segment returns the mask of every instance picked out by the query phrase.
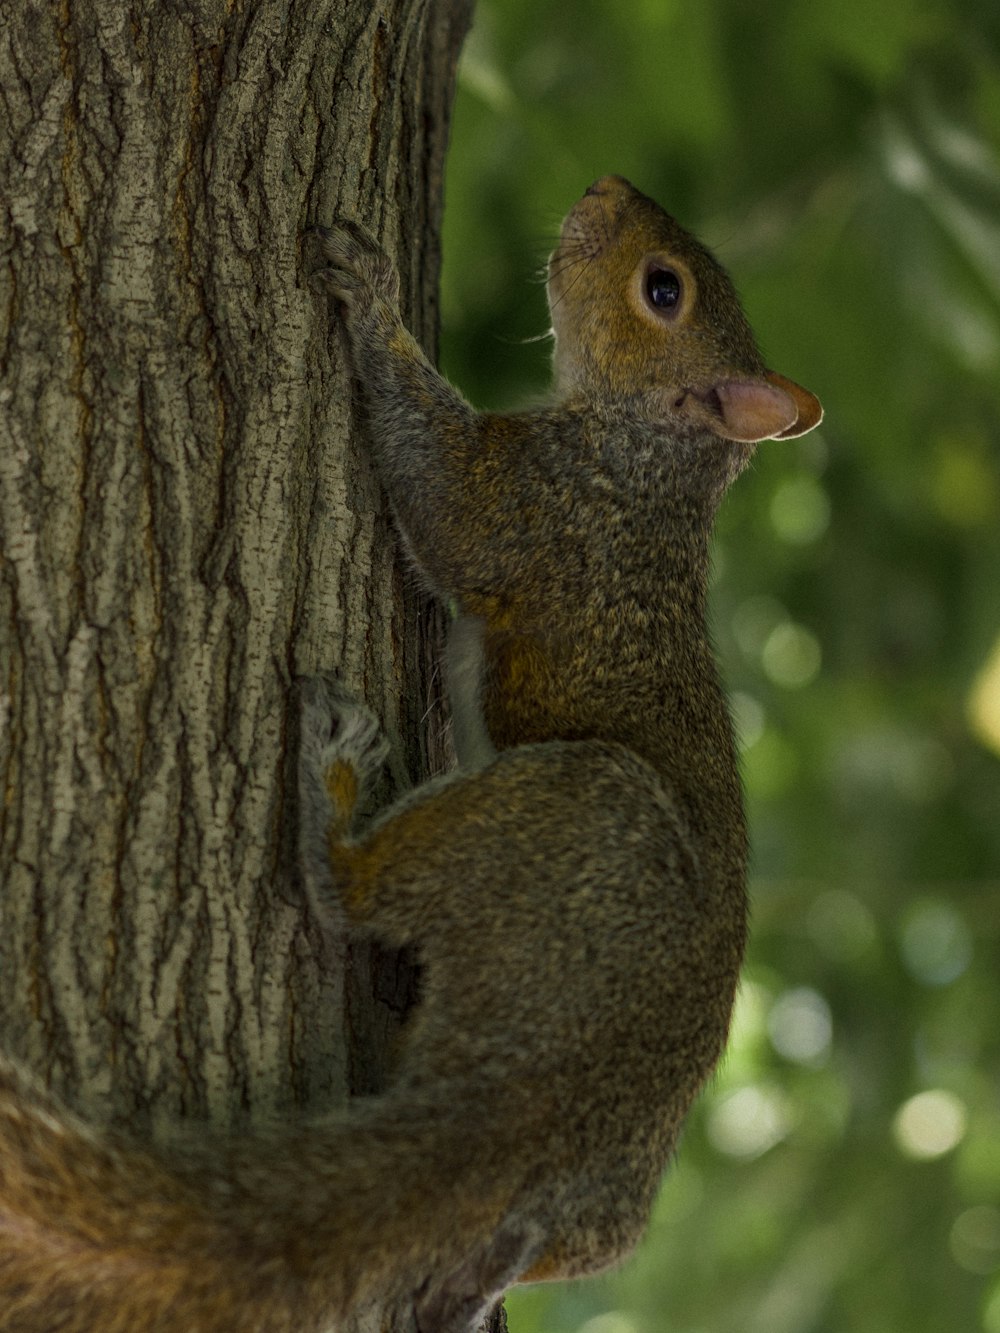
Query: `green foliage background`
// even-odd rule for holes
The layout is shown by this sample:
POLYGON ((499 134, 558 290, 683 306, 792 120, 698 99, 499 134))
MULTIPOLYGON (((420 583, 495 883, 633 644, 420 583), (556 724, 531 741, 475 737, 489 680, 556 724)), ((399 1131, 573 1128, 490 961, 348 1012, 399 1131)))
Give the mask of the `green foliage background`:
POLYGON ((514 1293, 509 1316, 516 1333, 942 1333, 1000 1333, 1000 215, 1000 6, 968 0, 891 0, 814 4, 662 0, 482 0, 464 60, 448 180, 443 297, 443 364, 480 406, 512 405, 536 394, 547 380, 547 347, 523 340, 547 329, 543 287, 528 280, 552 245, 561 216, 592 179, 611 170, 628 176, 710 243, 735 277, 771 365, 817 391, 828 412, 822 430, 797 442, 765 444, 725 505, 716 544, 714 629, 740 726, 755 854, 753 942, 734 1040, 725 1067, 693 1116, 645 1245, 627 1268, 608 1278, 514 1293))

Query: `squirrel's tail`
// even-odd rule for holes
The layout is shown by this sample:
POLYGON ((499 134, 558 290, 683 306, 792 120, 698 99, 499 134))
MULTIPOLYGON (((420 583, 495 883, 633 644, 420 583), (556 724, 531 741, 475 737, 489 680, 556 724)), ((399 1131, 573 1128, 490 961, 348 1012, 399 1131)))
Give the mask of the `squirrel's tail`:
POLYGON ((452 1125, 447 1105, 415 1102, 410 1089, 404 1113, 391 1095, 360 1100, 347 1110, 282 1132, 281 1139, 261 1133, 149 1152, 99 1132, 70 1115, 14 1066, 0 1059, 0 1332, 5 1333, 135 1333, 176 1333, 196 1328, 202 1333, 272 1333, 323 1329, 377 1292, 383 1298, 435 1284, 429 1308, 436 1311, 505 1286, 533 1258, 533 1238, 511 1233, 494 1188, 503 1175, 494 1159, 504 1139, 485 1108, 483 1133, 470 1132, 468 1116, 452 1125))

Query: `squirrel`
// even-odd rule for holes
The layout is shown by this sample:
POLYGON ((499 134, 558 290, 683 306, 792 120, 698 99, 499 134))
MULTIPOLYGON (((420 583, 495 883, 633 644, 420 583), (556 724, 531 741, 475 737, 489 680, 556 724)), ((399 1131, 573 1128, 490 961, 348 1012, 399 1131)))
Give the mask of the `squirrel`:
POLYGON ((315 910, 328 923, 416 949, 421 988, 386 1089, 305 1122, 204 1144, 138 1145, 78 1121, 7 1060, 0 1064, 0 1329, 12 1333, 188 1333, 316 1331, 334 1328, 376 1298, 410 1300, 421 1333, 469 1333, 510 1285, 586 1274, 619 1262, 639 1239, 686 1113, 726 1042, 746 934, 746 834, 733 733, 705 624, 710 531, 719 502, 761 439, 800 436, 823 416, 816 397, 765 366, 730 279, 706 248, 624 178, 604 176, 569 211, 547 271, 556 374, 551 406, 507 415, 475 412, 430 364, 399 318, 397 273, 365 230, 345 220, 321 236, 325 280, 338 303, 377 469, 411 558, 430 588, 456 612, 446 659, 458 766, 364 821, 359 813, 387 751, 371 713, 322 676, 302 684, 299 768, 302 867, 315 910))

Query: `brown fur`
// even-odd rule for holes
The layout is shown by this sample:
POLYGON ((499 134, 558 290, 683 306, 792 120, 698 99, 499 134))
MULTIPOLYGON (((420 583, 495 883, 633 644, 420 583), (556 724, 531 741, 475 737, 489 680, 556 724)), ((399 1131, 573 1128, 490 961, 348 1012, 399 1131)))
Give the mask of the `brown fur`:
POLYGON ((347 836, 351 804, 385 753, 366 711, 318 682, 306 687, 303 720, 303 851, 319 908, 391 942, 415 946, 423 966, 421 998, 388 1090, 320 1119, 248 1138, 159 1151, 118 1142, 64 1113, 12 1066, 0 1065, 0 1328, 8 1333, 318 1332, 374 1297, 410 1297, 423 1333, 466 1331, 509 1283, 590 1272, 619 1260, 639 1238, 682 1120, 724 1046, 745 938, 745 832, 732 735, 705 628, 708 539, 716 506, 760 438, 809 430, 821 414, 813 395, 765 369, 729 279, 708 252, 661 209, 618 177, 605 177, 570 211, 550 267, 550 301, 557 340, 555 406, 515 416, 477 415, 432 369, 398 319, 396 274, 364 231, 348 223, 325 235, 326 277, 342 305, 355 373, 364 391, 375 460, 412 556, 431 586, 459 611, 452 688, 461 767, 455 776, 417 790, 363 831, 347 836))

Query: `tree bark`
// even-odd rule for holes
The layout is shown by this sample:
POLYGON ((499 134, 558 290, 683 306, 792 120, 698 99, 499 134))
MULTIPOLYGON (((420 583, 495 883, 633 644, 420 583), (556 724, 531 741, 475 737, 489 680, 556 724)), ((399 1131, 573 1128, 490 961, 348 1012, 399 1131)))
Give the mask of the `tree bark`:
POLYGON ((151 1135, 183 1116, 231 1124, 378 1086, 380 1045, 406 992, 405 966, 327 946, 303 910, 289 814, 295 740, 292 677, 332 667, 381 714, 396 748, 396 773, 416 777, 442 753, 436 678, 429 664, 436 619, 404 574, 382 499, 351 417, 351 387, 324 292, 309 280, 299 249, 304 226, 342 213, 362 220, 400 262, 405 321, 434 354, 443 160, 458 52, 472 0, 84 0, 0 0, 0 755, 0 1009, 3 1045, 87 1116, 151 1135))

